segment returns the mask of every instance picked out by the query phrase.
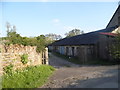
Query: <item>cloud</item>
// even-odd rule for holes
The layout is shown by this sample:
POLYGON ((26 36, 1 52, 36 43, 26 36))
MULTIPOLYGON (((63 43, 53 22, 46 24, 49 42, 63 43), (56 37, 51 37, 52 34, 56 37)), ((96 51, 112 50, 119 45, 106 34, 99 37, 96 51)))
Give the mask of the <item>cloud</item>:
POLYGON ((54 24, 55 23, 59 23, 61 21, 58 19, 53 19, 54 24))

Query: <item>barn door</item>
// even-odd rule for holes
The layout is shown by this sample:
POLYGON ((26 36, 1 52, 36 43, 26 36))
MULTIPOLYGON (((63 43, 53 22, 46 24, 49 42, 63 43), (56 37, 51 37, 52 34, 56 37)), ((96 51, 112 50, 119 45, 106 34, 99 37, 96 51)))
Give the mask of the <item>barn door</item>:
POLYGON ((69 51, 69 49, 70 48, 66 47, 66 55, 68 55, 69 51))
POLYGON ((72 56, 75 56, 75 50, 74 49, 76 48, 72 47, 72 56))

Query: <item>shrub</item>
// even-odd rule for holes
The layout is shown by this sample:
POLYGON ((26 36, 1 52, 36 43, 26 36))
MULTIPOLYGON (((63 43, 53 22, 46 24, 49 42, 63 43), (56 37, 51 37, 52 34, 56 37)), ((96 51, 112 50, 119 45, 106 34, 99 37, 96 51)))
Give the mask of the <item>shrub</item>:
POLYGON ((23 54, 21 57, 21 61, 23 64, 27 64, 28 62, 28 54, 23 54))
POLYGON ((13 65, 11 64, 3 68, 4 72, 10 74, 12 73, 13 69, 13 65))

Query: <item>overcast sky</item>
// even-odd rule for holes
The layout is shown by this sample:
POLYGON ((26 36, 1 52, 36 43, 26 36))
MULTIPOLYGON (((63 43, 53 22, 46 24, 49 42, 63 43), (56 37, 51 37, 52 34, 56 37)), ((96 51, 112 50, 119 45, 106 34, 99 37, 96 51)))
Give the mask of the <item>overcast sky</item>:
POLYGON ((75 28, 82 30, 87 33, 93 31, 105 28, 108 23, 113 15, 118 6, 118 2, 49 2, 45 1, 47 2, 1 2, 0 5, 0 13, 1 11, 0 18, 0 33, 2 33, 2 36, 6 36, 6 30, 5 26, 6 22, 8 22, 12 24, 10 25, 15 25, 17 28, 17 33, 21 34, 23 36, 37 36, 43 34, 53 33, 62 35, 64 38, 64 34, 75 28))

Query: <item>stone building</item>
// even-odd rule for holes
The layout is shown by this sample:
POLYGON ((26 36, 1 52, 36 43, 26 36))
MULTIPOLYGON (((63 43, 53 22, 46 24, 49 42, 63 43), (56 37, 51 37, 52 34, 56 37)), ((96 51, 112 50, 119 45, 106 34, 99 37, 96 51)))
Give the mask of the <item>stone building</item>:
POLYGON ((58 53, 70 56, 74 56, 79 57, 79 60, 87 61, 88 60, 95 58, 107 59, 108 60, 112 59, 112 57, 110 55, 109 49, 111 44, 114 40, 113 38, 115 37, 117 32, 120 32, 119 25, 120 27, 120 5, 119 5, 113 16, 108 24, 105 29, 99 30, 92 32, 86 33, 84 34, 71 37, 62 39, 55 42, 49 45, 48 48, 53 51, 58 52, 58 53))

